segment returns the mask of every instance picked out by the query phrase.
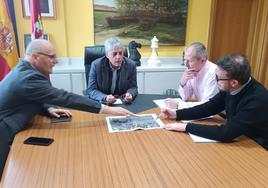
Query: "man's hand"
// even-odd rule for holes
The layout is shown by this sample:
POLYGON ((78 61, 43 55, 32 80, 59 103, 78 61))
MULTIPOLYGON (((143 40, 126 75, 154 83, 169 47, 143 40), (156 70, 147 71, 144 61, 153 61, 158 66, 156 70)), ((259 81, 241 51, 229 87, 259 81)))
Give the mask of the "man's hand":
POLYGON ((127 93, 123 96, 122 101, 125 102, 132 102, 133 98, 132 94, 128 93, 127 93))
POLYGON ((133 115, 133 113, 121 107, 111 107, 104 105, 103 104, 103 109, 102 113, 107 114, 118 115, 122 115, 124 116, 129 115, 133 115))
POLYGON ((180 82, 181 87, 184 87, 186 85, 187 81, 191 79, 195 76, 196 76, 197 73, 195 69, 190 68, 186 68, 186 69, 183 74, 181 79, 180 82))
POLYGON ((166 124, 164 128, 171 131, 180 131, 185 132, 186 128, 186 125, 188 124, 182 123, 169 123, 171 124, 166 124))
POLYGON ((72 116, 71 112, 69 110, 63 109, 59 109, 51 107, 47 109, 49 110, 48 111, 51 116, 57 117, 59 118, 61 116, 68 116, 68 117, 72 116))
POLYGON ((163 108, 162 107, 161 112, 159 116, 161 119, 166 119, 175 120, 176 118, 176 110, 175 109, 171 109, 163 108))
POLYGON ((173 109, 177 109, 178 107, 178 100, 176 99, 168 98, 164 100, 165 106, 168 108, 173 109))
POLYGON ((117 98, 112 95, 107 95, 105 99, 108 104, 112 104, 116 102, 117 99, 115 99, 117 98))

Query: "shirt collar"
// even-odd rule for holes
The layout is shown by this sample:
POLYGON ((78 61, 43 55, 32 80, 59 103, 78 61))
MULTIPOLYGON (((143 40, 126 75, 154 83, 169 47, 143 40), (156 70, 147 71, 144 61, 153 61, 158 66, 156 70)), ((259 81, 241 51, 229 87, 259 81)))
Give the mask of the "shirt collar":
POLYGON ((246 85, 249 85, 247 84, 251 81, 251 77, 249 77, 248 81, 239 88, 237 90, 230 92, 230 95, 235 95, 239 93, 246 85))
POLYGON ((113 72, 114 71, 120 70, 120 69, 122 65, 121 66, 117 68, 113 68, 110 62, 109 61, 109 65, 113 72))

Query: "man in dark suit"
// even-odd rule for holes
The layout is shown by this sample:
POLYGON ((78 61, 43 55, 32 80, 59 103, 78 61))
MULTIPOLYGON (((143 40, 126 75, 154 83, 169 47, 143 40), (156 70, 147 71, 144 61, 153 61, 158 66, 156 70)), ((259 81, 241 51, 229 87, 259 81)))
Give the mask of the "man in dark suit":
POLYGON ((49 79, 49 75, 52 71, 52 68, 57 62, 55 49, 51 43, 45 40, 38 39, 31 42, 26 49, 26 54, 24 59, 20 61, 17 65, 0 83, 0 162, 0 177, 9 151, 10 144, 11 144, 16 133, 24 129, 33 116, 41 112, 41 113, 58 117, 62 114, 70 117, 71 113, 67 110, 58 108, 55 106, 61 106, 94 113, 106 113, 118 115, 129 115, 133 113, 119 107, 110 107, 85 97, 52 87, 49 79))
POLYGON ((220 92, 207 102, 203 104, 190 108, 179 110, 161 109, 161 118, 166 119, 186 120, 195 119, 206 117, 216 114, 226 109, 226 122, 221 126, 200 125, 193 123, 177 123, 167 124, 165 128, 169 130, 184 131, 203 137, 225 142, 229 142, 241 135, 245 135, 251 138, 266 149, 268 150, 268 118, 267 114, 268 110, 268 90, 264 87, 251 76, 251 70, 250 65, 246 57, 239 55, 230 55, 221 58, 217 61, 216 78, 220 92))
POLYGON ((131 102, 135 98, 138 93, 137 88, 137 82, 136 63, 132 60, 123 56, 124 48, 123 44, 115 38, 110 38, 105 41, 105 56, 95 60, 92 64, 89 75, 88 88, 88 96, 93 99, 101 102, 111 104, 115 102, 119 96, 125 103, 131 102))

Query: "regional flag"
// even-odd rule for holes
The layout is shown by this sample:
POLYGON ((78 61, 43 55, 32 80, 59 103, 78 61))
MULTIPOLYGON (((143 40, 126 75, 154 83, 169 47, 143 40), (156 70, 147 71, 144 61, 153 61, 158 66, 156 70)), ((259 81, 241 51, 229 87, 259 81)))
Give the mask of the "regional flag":
POLYGON ((30 9, 31 21, 31 25, 32 37, 31 35, 32 40, 35 39, 42 38, 43 36, 43 28, 41 20, 41 14, 39 0, 30 0, 30 9))
POLYGON ((7 0, 0 0, 0 81, 4 78, 7 73, 17 64, 18 60, 18 54, 17 50, 15 37, 11 19, 7 0))

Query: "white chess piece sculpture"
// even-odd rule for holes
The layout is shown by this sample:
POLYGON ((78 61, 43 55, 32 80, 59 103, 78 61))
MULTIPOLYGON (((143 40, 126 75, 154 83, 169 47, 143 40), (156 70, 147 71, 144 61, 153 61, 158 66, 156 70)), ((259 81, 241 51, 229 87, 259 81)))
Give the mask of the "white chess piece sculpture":
POLYGON ((148 60, 148 65, 151 66, 160 66, 160 58, 159 60, 157 51, 158 45, 158 41, 159 41, 156 37, 155 35, 151 41, 152 54, 151 55, 149 59, 148 60))

